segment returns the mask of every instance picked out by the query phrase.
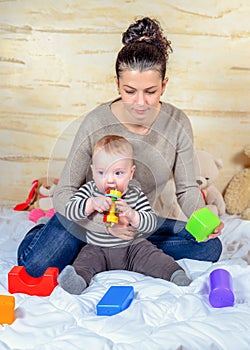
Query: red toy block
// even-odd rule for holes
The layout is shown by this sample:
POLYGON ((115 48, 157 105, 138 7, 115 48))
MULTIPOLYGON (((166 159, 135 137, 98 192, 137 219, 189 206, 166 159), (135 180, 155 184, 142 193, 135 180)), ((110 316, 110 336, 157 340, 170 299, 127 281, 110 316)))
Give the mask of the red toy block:
POLYGON ((4 295, 0 295, 0 324, 11 324, 14 322, 15 318, 14 310, 15 308, 15 300, 14 296, 4 295))
POLYGON ((57 279, 59 271, 58 268, 51 267, 46 270, 43 276, 35 278, 29 275, 26 271, 24 266, 14 266, 8 274, 8 289, 10 293, 23 293, 31 295, 44 296, 49 296, 58 284, 57 279))

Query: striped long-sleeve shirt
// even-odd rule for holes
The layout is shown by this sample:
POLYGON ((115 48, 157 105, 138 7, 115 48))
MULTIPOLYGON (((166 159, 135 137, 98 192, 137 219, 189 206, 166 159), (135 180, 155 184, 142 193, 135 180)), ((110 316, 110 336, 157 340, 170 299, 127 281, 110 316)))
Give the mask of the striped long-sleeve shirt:
MULTIPOLYGON (((152 209, 145 194, 141 191, 140 186, 134 185, 132 180, 128 187, 128 191, 122 197, 130 207, 139 213, 140 221, 139 226, 136 228, 138 232, 135 239, 148 235, 156 229, 157 222, 157 218, 155 213, 152 209)), ((89 181, 80 188, 71 198, 67 204, 65 214, 67 218, 74 221, 77 221, 88 218, 85 214, 85 207, 87 199, 94 196, 95 197, 103 195, 98 189, 94 181, 89 181)), ((104 247, 111 247, 120 245, 131 244, 131 241, 123 240, 108 233, 109 232, 103 233, 93 232, 87 231, 86 233, 87 243, 104 247)))

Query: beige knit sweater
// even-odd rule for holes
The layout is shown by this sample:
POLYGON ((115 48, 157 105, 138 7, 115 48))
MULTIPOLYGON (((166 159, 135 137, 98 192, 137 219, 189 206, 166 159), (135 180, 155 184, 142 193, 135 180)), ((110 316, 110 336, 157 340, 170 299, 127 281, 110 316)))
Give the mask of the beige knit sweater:
MULTIPOLYGON (((123 124, 121 124, 111 111, 110 106, 112 102, 108 102, 99 106, 88 114, 84 119, 77 133, 67 160, 61 175, 54 197, 54 206, 57 211, 65 216, 65 206, 71 196, 80 188, 82 184, 92 179, 91 169, 90 169, 92 150, 95 143, 102 137, 108 134, 112 134, 121 135, 126 138, 132 143, 134 150, 134 156, 136 167, 134 178, 139 182, 142 189, 153 207, 158 195, 162 192, 169 178, 172 170, 174 176, 176 188, 176 193, 179 205, 188 218, 194 210, 204 206, 203 200, 195 180, 193 164, 193 137, 191 125, 189 120, 183 112, 172 105, 166 103, 162 103, 161 109, 149 132, 145 135, 136 134, 127 129, 123 124)), ((87 228, 102 232, 104 230, 100 218, 97 214, 96 221, 100 224, 95 224, 89 220, 83 220, 82 225, 87 228)))

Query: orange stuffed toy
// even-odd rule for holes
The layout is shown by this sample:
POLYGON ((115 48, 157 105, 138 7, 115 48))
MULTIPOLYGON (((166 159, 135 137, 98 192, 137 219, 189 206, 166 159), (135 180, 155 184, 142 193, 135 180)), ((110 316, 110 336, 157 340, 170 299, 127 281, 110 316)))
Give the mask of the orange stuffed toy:
POLYGON ((19 211, 26 210, 30 211, 29 216, 30 220, 36 223, 45 223, 54 215, 55 211, 53 207, 53 203, 52 198, 59 180, 55 178, 49 178, 44 177, 39 179, 32 182, 32 186, 28 195, 28 197, 25 202, 16 205, 13 209, 19 211))

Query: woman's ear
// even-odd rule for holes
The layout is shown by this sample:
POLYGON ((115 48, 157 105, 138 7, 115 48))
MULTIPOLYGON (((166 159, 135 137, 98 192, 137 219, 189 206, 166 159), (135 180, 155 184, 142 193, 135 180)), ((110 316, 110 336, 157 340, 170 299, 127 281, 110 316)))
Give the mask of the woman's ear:
POLYGON ((116 76, 114 77, 117 88, 118 94, 120 94, 119 87, 119 78, 116 76))
POLYGON ((168 85, 169 78, 167 77, 163 79, 162 84, 162 91, 161 95, 163 95, 166 89, 167 83, 168 85))
POLYGON ((119 79, 116 75, 114 78, 114 79, 118 89, 119 89, 119 79))

